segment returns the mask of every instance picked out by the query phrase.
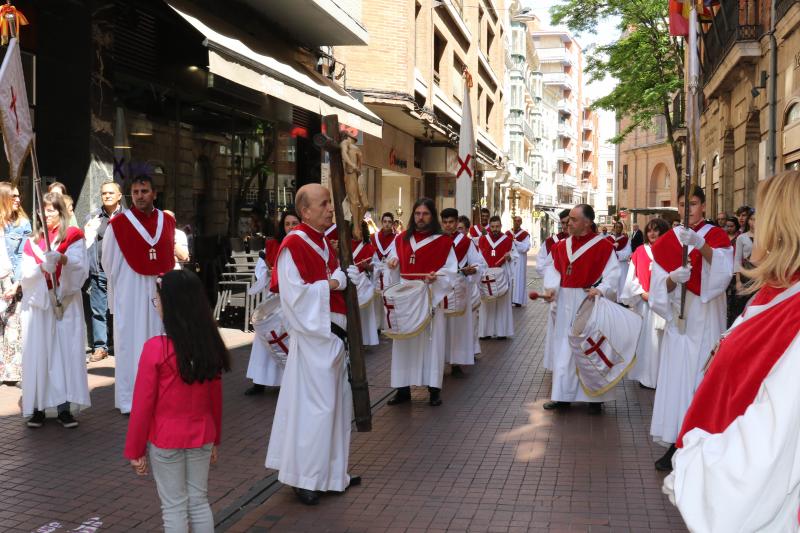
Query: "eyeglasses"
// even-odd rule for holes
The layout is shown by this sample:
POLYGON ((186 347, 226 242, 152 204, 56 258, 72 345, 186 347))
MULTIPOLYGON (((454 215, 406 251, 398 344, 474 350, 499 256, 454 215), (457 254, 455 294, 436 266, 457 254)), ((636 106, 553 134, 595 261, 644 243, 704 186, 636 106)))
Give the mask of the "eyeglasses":
POLYGON ((151 299, 151 302, 154 308, 158 308, 159 304, 159 298, 155 297, 151 299))

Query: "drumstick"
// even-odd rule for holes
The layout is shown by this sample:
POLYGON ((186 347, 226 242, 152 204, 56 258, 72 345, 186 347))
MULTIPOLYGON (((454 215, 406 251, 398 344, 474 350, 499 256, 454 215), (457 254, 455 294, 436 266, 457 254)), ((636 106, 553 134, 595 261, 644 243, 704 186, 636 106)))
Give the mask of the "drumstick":
POLYGON ((445 276, 446 274, 435 273, 431 272, 433 273, 401 273, 401 276, 408 277, 427 277, 431 275, 437 276, 445 276))

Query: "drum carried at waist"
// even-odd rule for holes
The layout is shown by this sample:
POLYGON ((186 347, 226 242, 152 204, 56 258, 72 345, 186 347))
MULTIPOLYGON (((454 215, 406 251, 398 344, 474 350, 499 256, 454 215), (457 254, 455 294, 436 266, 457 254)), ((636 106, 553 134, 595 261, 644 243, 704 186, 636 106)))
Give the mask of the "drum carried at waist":
POLYGON ((503 296, 509 291, 509 279, 505 269, 498 267, 487 269, 485 273, 481 278, 480 284, 481 298, 484 300, 492 300, 503 296))
POLYGON ((390 286, 383 291, 383 299, 386 328, 382 331, 385 335, 393 339, 402 339, 414 337, 421 333, 430 323, 432 314, 431 295, 429 288, 422 280, 410 280, 390 286))
POLYGON ((283 324, 280 297, 276 295, 271 295, 254 309, 251 321, 257 337, 268 349, 269 353, 280 367, 284 369, 289 351, 289 336, 283 324))
POLYGON ((441 306, 447 316, 458 316, 463 315, 467 308, 471 303, 469 295, 469 288, 465 277, 458 275, 452 290, 442 299, 441 306))

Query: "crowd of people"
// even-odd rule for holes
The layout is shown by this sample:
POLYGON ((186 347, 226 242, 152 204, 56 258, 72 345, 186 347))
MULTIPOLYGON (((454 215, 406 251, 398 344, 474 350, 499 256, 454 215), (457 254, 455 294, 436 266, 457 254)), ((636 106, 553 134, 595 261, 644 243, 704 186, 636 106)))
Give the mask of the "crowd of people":
MULTIPOLYGON (((624 377, 656 391, 649 434, 667 449, 654 466, 669 473, 663 488, 694 530, 779 529, 797 515, 791 502, 800 498, 800 477, 794 468, 800 443, 795 427, 800 418, 795 381, 798 351, 800 227, 790 214, 800 191, 800 174, 788 171, 765 181, 759 189, 757 227, 754 210, 745 205, 735 216, 706 220, 704 191, 698 186, 689 191, 688 226, 655 217, 628 234, 620 221, 607 233, 596 227, 593 207, 583 203, 560 213, 561 229, 542 243, 535 261, 544 292, 527 292, 527 256, 532 240, 517 216, 509 230, 485 208, 476 222, 450 207, 438 213, 434 200, 421 198, 414 203, 407 230, 398 232, 393 213, 382 214, 380 228, 352 245, 352 265, 342 270, 330 191, 317 183, 298 189, 294 211, 282 212, 275 237, 267 239, 257 265, 253 293, 264 293, 253 319, 256 332, 246 376, 253 381, 245 395, 261 394, 269 387, 281 387, 265 462, 304 504, 315 505, 325 491, 342 492, 362 481, 347 468, 353 404, 348 372, 346 286, 355 286, 363 345, 377 345, 381 334, 391 339, 391 407, 412 402, 412 386, 425 389, 430 407, 442 406, 445 375, 461 379, 481 351, 481 342, 502 342, 514 335, 514 310, 533 298, 549 305, 543 359, 553 382, 544 410, 565 412, 576 403, 586 404, 590 414, 600 415, 624 377)), ((91 404, 86 365, 84 294, 91 310, 91 362, 108 357, 112 336, 115 361, 115 408, 131 418, 124 453, 137 474, 154 473, 166 531, 214 531, 207 499, 208 466, 217 459, 221 425, 221 374, 231 369, 230 357, 216 327, 201 283, 195 274, 174 267, 188 250, 176 232, 174 217, 154 207, 157 193, 148 175, 131 180, 131 208, 122 209, 120 186, 110 181, 101 187, 102 206, 77 227, 63 185, 57 184, 42 198, 44 223, 35 235, 12 184, 0 182, 0 212, 6 247, 0 247, 0 279, 3 346, 0 370, 5 383, 22 383, 22 412, 31 428, 41 427, 51 415, 68 429, 79 425, 75 415, 91 404)), ((679 191, 679 210, 684 209, 684 191, 679 191)))

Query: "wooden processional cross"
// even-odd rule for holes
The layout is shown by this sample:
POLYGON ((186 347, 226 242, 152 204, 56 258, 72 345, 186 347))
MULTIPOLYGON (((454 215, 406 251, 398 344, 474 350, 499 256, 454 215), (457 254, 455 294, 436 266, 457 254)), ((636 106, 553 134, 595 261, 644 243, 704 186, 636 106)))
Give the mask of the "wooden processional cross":
MULTIPOLYGON (((371 431, 371 408, 365 363, 362 348, 361 321, 358 300, 355 286, 349 280, 344 294, 347 310, 347 334, 349 347, 350 369, 350 380, 352 392, 356 427, 359 432, 371 431)), ((346 224, 342 207, 345 197, 344 171, 341 153, 338 117, 334 114, 323 117, 324 130, 327 134, 316 135, 314 141, 319 147, 328 152, 330 159, 330 181, 337 224, 339 257, 341 268, 344 272, 353 263, 351 239, 352 235, 350 225, 346 224)))

